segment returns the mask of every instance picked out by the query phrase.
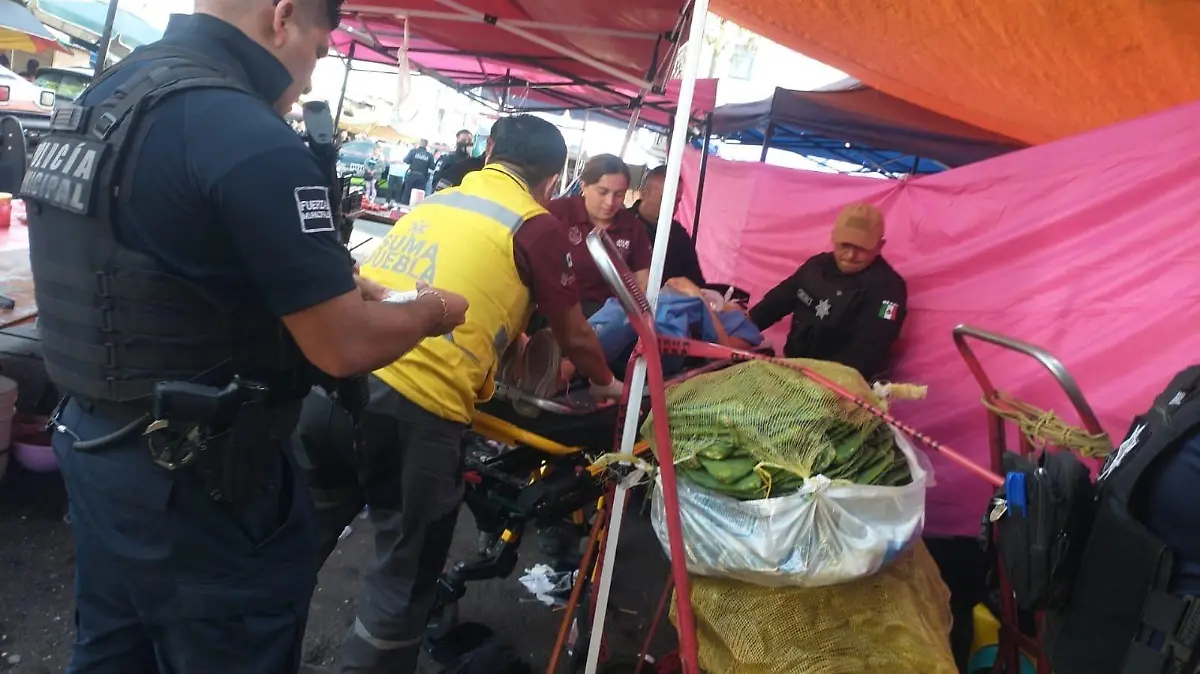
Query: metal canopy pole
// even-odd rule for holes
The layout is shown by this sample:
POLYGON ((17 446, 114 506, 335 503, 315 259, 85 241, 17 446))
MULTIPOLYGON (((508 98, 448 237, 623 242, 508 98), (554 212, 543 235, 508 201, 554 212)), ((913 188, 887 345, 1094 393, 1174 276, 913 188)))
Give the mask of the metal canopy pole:
POLYGON ((630 141, 640 119, 641 106, 640 105, 632 111, 622 143, 619 156, 623 160, 624 160, 630 141))
MULTIPOLYGON (((646 90, 652 89, 652 83, 590 57, 583 53, 563 46, 553 41, 504 20, 498 20, 491 24, 500 29, 522 38, 527 41, 573 59, 600 72, 646 90)), ((473 17, 482 22, 488 21, 489 17, 461 4, 455 0, 434 0, 439 4, 460 12, 469 17, 473 17)))
POLYGON ((772 138, 775 130, 775 126, 773 122, 768 124, 764 134, 764 138, 759 163, 765 163, 768 155, 772 138))
POLYGON ((702 147, 702 154, 698 179, 697 192, 694 208, 694 220, 692 234, 693 244, 697 239, 699 230, 707 167, 709 157, 710 139, 712 134, 713 118, 711 111, 706 117, 704 127, 704 137, 702 147))
POLYGON ((98 47, 96 66, 93 74, 97 76, 104 70, 107 58, 118 6, 119 0, 110 0, 108 8, 105 22, 98 47))
POLYGON ((348 87, 349 79, 352 71, 355 55, 355 50, 358 42, 351 42, 348 52, 345 76, 338 103, 334 122, 334 130, 335 136, 338 132, 339 126, 348 87))
POLYGON ((580 135, 579 151, 574 171, 569 171, 570 165, 570 156, 569 151, 565 160, 561 180, 559 194, 562 195, 573 182, 578 173, 581 169, 585 152, 586 135, 590 116, 590 110, 585 112, 580 135))
MULTIPOLYGON (((656 40, 660 38, 660 34, 618 29, 597 28, 567 24, 560 24, 518 19, 502 19, 503 23, 515 27, 561 33, 574 33, 600 35, 641 40, 656 40)), ((402 14, 408 17, 429 19, 454 22, 479 22, 479 18, 473 14, 466 14, 416 9, 398 9, 352 3, 345 5, 341 10, 346 13, 398 15, 402 14)))
MULTIPOLYGON (((709 0, 694 0, 689 38, 667 161, 667 172, 658 220, 646 293, 651 316, 655 316, 680 179, 684 148, 686 143, 709 3, 709 0)), ((596 674, 600 645, 612 580, 612 565, 617 553, 621 524, 618 508, 614 513, 603 553, 606 563, 601 570, 585 673, 596 674)), ((694 616, 690 608, 690 592, 686 578, 676 578, 676 602, 689 608, 678 610, 677 630, 680 636, 683 674, 699 674, 696 647, 696 629, 694 616)), ((635 361, 627 399, 631 405, 640 405, 646 381, 647 366, 644 356, 635 361)), ((639 425, 639 413, 626 414, 621 441, 620 453, 632 453, 639 425)), ((619 508, 625 495, 619 486, 613 504, 619 508)), ((681 532, 681 524, 676 523, 674 529, 681 532)))

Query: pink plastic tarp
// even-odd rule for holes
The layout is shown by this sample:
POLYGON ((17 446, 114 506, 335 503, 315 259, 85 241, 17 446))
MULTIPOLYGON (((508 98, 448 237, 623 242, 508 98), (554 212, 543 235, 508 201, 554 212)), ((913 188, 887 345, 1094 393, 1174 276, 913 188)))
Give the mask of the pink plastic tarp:
MULTIPOLYGON (((699 256, 709 279, 735 282, 758 298, 812 255, 827 249, 830 228, 838 210, 847 203, 866 200, 885 210, 888 229, 884 256, 908 281, 910 314, 903 333, 893 380, 929 385, 927 400, 895 403, 893 413, 985 467, 990 462, 981 392, 952 343, 951 331, 960 322, 1035 344, 1059 358, 1074 377, 1106 430, 1118 444, 1134 415, 1143 411, 1175 372, 1200 360, 1200 236, 1196 235, 1200 214, 1200 157, 1181 149, 1200 146, 1200 102, 1130 122, 943 173, 904 182, 811 172, 710 158, 698 245, 699 256)), ((983 481, 931 451, 939 482, 929 495, 928 532, 945 535, 974 535, 991 490, 983 481)), ((1078 418, 1050 375, 1032 359, 980 343, 975 350, 996 386, 1078 425, 1078 418)), ((700 154, 693 151, 685 160, 682 221, 690 224, 700 154)), ((776 345, 783 344, 783 324, 768 333, 776 345)))

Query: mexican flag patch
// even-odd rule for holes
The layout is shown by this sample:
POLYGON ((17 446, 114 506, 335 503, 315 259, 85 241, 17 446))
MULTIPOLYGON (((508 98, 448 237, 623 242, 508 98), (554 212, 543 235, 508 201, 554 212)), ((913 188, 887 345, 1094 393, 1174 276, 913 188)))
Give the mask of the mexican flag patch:
POLYGON ((896 303, 889 301, 883 301, 879 313, 879 317, 886 320, 893 321, 897 319, 898 310, 898 306, 896 303))

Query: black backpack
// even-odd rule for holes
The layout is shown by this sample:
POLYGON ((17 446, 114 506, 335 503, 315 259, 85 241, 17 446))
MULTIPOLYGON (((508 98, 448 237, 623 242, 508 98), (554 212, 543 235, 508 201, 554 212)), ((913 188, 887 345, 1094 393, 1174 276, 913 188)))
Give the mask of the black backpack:
POLYGON ((1012 587, 1018 606, 1028 612, 1064 607, 1090 531, 1095 493, 1088 468, 1070 451, 1043 450, 1035 461, 1008 451, 1001 457, 1007 481, 997 491, 983 520, 982 541, 992 560, 997 558, 1012 587))

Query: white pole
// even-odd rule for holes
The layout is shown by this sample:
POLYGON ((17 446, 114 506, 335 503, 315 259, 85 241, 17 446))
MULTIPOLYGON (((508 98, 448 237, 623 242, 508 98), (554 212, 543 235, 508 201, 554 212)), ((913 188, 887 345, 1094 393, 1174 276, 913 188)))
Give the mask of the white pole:
MULTIPOLYGON (((694 0, 689 37, 667 162, 667 172, 653 250, 648 286, 646 294, 651 306, 651 316, 655 315, 680 176, 684 149, 686 142, 709 2, 708 0, 694 0)), ((614 511, 605 545, 605 563, 600 575, 598 597, 607 598, 612 581, 611 562, 616 556, 621 524, 617 516, 621 511, 614 502, 614 511)), ((606 602, 597 601, 591 632, 591 641, 585 670, 585 674, 595 674, 599 659, 599 645, 607 610, 606 602)), ((646 365, 643 358, 637 358, 630 383, 629 404, 640 408, 645 383, 646 365)), ((626 415, 620 453, 632 453, 638 428, 639 416, 636 412, 626 415)))

